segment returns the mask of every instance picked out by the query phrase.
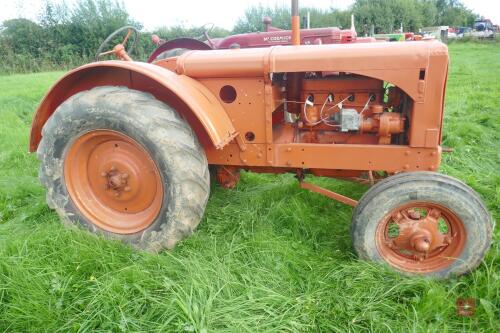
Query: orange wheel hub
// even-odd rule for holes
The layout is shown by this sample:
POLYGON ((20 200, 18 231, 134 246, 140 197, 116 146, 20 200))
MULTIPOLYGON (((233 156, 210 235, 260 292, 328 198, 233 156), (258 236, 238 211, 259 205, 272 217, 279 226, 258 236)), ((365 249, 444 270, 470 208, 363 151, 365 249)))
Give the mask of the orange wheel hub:
POLYGON ((447 208, 438 204, 427 202, 412 202, 395 209, 385 216, 379 224, 376 231, 376 246, 381 256, 391 265, 403 271, 415 273, 429 273, 441 270, 452 264, 460 255, 464 247, 466 239, 466 233, 462 222, 454 213, 447 208))
POLYGON ((163 183, 158 168, 148 152, 137 142, 124 134, 110 130, 94 130, 79 137, 70 147, 64 159, 64 176, 67 189, 71 198, 84 217, 97 226, 107 231, 120 234, 132 234, 143 230, 150 226, 159 214, 163 200, 163 183))

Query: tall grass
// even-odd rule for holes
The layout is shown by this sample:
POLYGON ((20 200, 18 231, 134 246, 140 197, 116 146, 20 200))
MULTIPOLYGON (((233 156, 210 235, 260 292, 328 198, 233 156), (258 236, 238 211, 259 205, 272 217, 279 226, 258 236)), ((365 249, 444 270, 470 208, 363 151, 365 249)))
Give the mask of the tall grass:
MULTIPOLYGON (((349 235, 350 208, 316 194, 300 190, 294 178, 288 175, 274 176, 245 173, 236 190, 215 189, 203 221, 195 234, 172 251, 156 255, 138 252, 118 242, 107 241, 78 230, 69 230, 62 227, 55 212, 48 209, 44 200, 44 192, 37 180, 37 162, 35 156, 27 153, 28 133, 32 113, 43 94, 62 72, 0 77, 0 331, 13 332, 126 332, 130 331, 179 332, 291 332, 320 331, 413 332, 498 331, 499 288, 498 231, 494 237, 494 243, 483 264, 471 274, 446 281, 401 276, 384 267, 356 260, 349 235), (455 305, 456 297, 474 297, 479 304, 473 317, 456 316, 455 305)), ((500 59, 497 46, 477 44, 454 44, 449 47, 452 58, 446 105, 445 145, 454 147, 456 152, 444 156, 442 171, 464 180, 479 192, 497 220, 500 212, 499 138, 500 128, 500 59)), ((359 197, 367 189, 361 185, 326 179, 315 179, 318 183, 354 197, 359 197)))

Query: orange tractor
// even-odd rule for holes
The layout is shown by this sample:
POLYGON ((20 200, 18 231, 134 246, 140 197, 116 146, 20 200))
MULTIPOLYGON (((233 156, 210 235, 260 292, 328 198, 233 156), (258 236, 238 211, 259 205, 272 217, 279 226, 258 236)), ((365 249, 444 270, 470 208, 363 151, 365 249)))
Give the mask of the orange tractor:
POLYGON ((98 55, 114 54, 119 60, 97 61, 70 71, 52 87, 37 109, 31 130, 30 151, 37 152, 40 162, 40 180, 46 188, 48 205, 57 211, 63 221, 109 237, 121 239, 140 248, 154 251, 173 248, 177 242, 192 233, 202 218, 209 196, 211 182, 215 180, 224 187, 231 188, 238 182, 240 170, 270 173, 294 173, 302 188, 319 193, 354 207, 351 234, 354 247, 360 258, 384 263, 401 272, 443 278, 468 272, 480 263, 491 243, 492 219, 478 195, 464 183, 436 172, 441 162, 443 111, 448 65, 447 47, 438 41, 361 43, 328 45, 301 45, 297 1, 292 1, 292 45, 261 48, 192 51, 150 63, 132 61, 124 47, 133 31, 129 27, 124 42, 98 55), (359 201, 306 182, 308 175, 348 179, 372 185, 359 201))

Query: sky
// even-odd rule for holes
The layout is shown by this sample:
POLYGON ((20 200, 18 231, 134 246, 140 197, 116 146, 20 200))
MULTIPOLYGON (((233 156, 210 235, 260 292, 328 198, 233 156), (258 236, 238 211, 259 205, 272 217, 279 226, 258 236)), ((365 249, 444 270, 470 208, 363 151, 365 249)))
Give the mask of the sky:
MULTIPOLYGON (((131 16, 136 20, 144 24, 146 30, 152 30, 157 27, 181 24, 199 26, 209 22, 227 29, 231 29, 237 18, 241 16, 247 7, 260 3, 264 5, 289 5, 290 0, 176 0, 122 0, 131 16)), ((8 19, 20 17, 36 20, 45 0, 0 0, 0 22, 8 19)), ((496 24, 500 24, 500 0, 461 0, 465 5, 480 15, 490 19, 496 24)), ((351 0, 298 0, 301 6, 312 6, 325 9, 330 7, 345 9, 355 1, 351 0)), ((69 5, 76 0, 50 0, 54 2, 65 2, 69 5)))

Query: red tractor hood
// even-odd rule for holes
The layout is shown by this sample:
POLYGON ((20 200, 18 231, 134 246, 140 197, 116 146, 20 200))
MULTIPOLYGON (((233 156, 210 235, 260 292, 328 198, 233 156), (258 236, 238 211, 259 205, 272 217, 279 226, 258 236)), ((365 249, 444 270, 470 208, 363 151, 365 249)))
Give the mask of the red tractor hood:
MULTIPOLYGON (((211 40, 214 49, 227 49, 236 46, 243 48, 266 47, 276 45, 291 45, 292 32, 289 30, 273 30, 273 31, 249 33, 245 34, 234 35, 224 38, 211 40)), ((305 45, 314 44, 334 44, 355 42, 356 38, 356 32, 351 30, 344 30, 334 27, 328 28, 301 29, 301 44, 305 45)))

